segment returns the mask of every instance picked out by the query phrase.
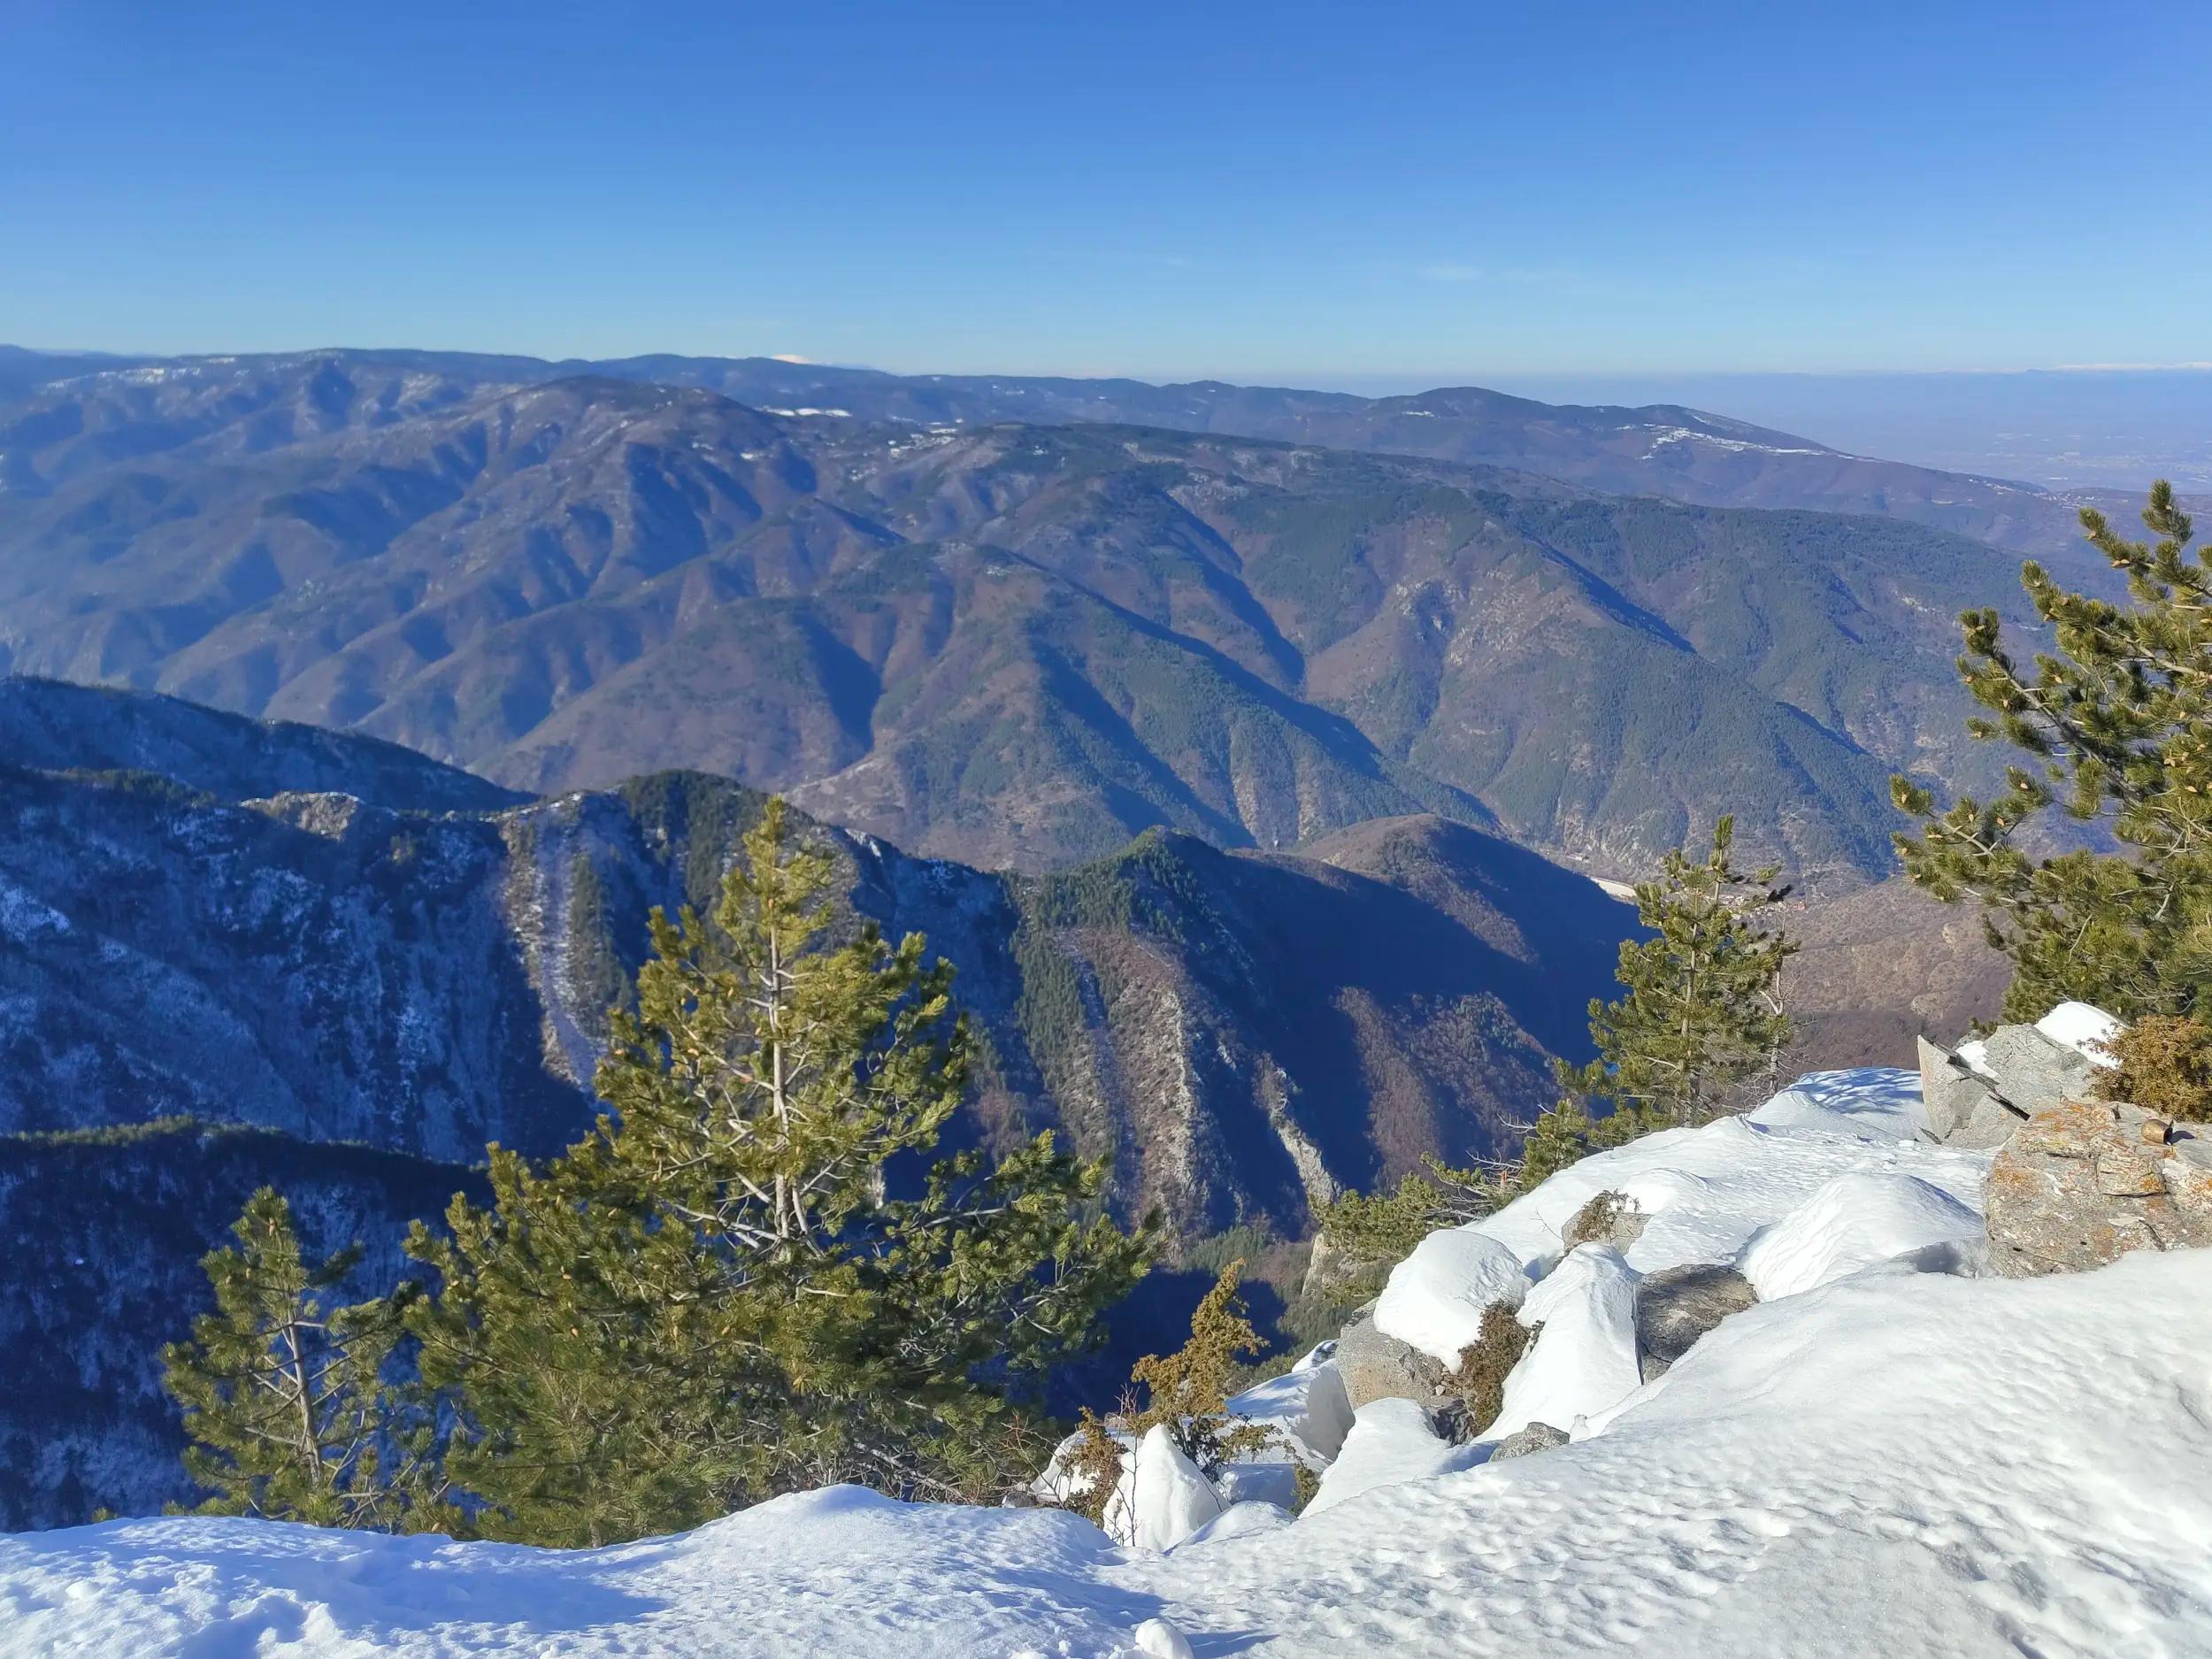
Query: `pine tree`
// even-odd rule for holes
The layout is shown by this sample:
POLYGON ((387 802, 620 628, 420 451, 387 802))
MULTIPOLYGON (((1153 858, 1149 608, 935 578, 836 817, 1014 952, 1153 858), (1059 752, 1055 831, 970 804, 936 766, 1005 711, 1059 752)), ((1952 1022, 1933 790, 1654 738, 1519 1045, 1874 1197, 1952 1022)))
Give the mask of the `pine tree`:
POLYGON ((1659 878, 1635 888, 1640 920, 1655 937, 1622 944, 1616 974, 1624 994, 1611 1002, 1592 1002, 1589 1024, 1599 1056, 1584 1066, 1555 1065, 1563 1099, 1531 1128, 1516 1187, 1524 1191, 1592 1149, 1623 1142, 1654 1129, 1700 1122, 1723 1109, 1733 1087, 1774 1064, 1791 1032, 1778 990, 1782 964, 1796 948, 1785 933, 1765 926, 1763 914, 1787 896, 1773 868, 1745 873, 1732 863, 1733 819, 1724 815, 1716 825, 1710 850, 1699 861, 1682 849, 1668 854, 1659 878))
POLYGON ((214 1494, 201 1507, 205 1513, 245 1514, 323 1525, 388 1530, 401 1525, 406 1511, 404 1485, 385 1465, 408 1438, 391 1409, 393 1395, 383 1373, 399 1333, 390 1302, 330 1309, 327 1301, 358 1262, 358 1248, 343 1249, 315 1265, 303 1259, 288 1203, 270 1187, 255 1193, 233 1228, 238 1245, 209 1253, 203 1263, 213 1290, 217 1310, 196 1319, 191 1339, 164 1348, 165 1387, 182 1406, 185 1427, 195 1441, 184 1456, 191 1478, 214 1494))
POLYGON ((1360 1283, 1401 1261, 1431 1232, 1471 1223, 1493 1213, 1513 1196, 1517 1165, 1506 1161, 1455 1169, 1432 1155, 1425 1155, 1421 1168, 1406 1173, 1394 1190, 1367 1194, 1348 1190, 1324 1209, 1317 1219, 1330 1248, 1345 1258, 1349 1282, 1360 1283))
POLYGON ((1235 1458, 1265 1448, 1272 1431, 1230 1415, 1226 1402, 1236 1383, 1240 1361, 1265 1352, 1239 1290, 1243 1265, 1240 1259, 1225 1267, 1193 1313, 1187 1340, 1174 1355, 1145 1356, 1133 1367, 1132 1382, 1146 1389, 1148 1403, 1127 1424, 1130 1434, 1140 1440, 1154 1425, 1165 1425, 1183 1454, 1210 1479, 1235 1458))
POLYGON ((1275 1429, 1231 1415, 1226 1406, 1242 1360, 1265 1352, 1239 1291, 1243 1264, 1240 1259, 1225 1267, 1194 1311, 1186 1344, 1171 1356, 1148 1355, 1135 1363, 1120 1409, 1110 1422, 1084 1409, 1077 1443, 1064 1460, 1075 1507, 1101 1522, 1124 1471, 1124 1446, 1138 1444, 1155 1426, 1164 1426, 1185 1456, 1210 1480, 1233 1461, 1264 1450, 1278 1440, 1275 1429))
POLYGON ((938 1156, 938 1142, 966 1087, 969 1041, 951 1006, 949 968, 928 964, 918 935, 893 947, 833 902, 834 863, 819 848, 787 846, 783 803, 772 802, 748 836, 711 918, 656 916, 634 1012, 618 1010, 595 1087, 612 1110, 589 1137, 541 1172, 497 1152, 490 1210, 456 1201, 447 1239, 420 1229, 410 1245, 446 1286, 415 1314, 426 1378, 457 1401, 463 1426, 449 1461, 454 1480, 488 1502, 489 1531, 546 1543, 593 1542, 687 1525, 775 1492, 849 1479, 910 1495, 972 1487, 978 1448, 1008 1430, 1010 1403, 1097 1336, 1097 1314, 1142 1274, 1153 1246, 1148 1228, 1128 1237, 1102 1213, 1103 1165, 1065 1157, 1047 1133, 996 1163, 972 1148, 938 1156))
POLYGON ((2055 648, 2025 667, 2005 649, 1994 610, 1965 612, 1960 672, 1972 697, 1991 713, 1969 722, 1973 736, 2008 742, 2024 753, 2001 796, 1986 803, 1965 797, 1939 813, 1931 792, 1902 778, 1893 780, 1893 798, 1920 826, 1897 840, 1910 879, 1941 901, 1979 902, 1990 941, 2011 956, 2015 972, 2003 1011, 2011 1019, 2034 1019, 2062 999, 2090 1001, 2126 1019, 2212 1011, 2212 566, 2166 481, 2156 482, 2143 517, 2155 544, 2123 540, 2093 509, 2080 513, 2087 539, 2127 578, 2129 604, 2070 593, 2031 561, 2022 581, 2055 648), (2123 850, 2032 856, 2016 843, 2020 830, 2061 802, 2064 814, 2107 831, 2123 850))

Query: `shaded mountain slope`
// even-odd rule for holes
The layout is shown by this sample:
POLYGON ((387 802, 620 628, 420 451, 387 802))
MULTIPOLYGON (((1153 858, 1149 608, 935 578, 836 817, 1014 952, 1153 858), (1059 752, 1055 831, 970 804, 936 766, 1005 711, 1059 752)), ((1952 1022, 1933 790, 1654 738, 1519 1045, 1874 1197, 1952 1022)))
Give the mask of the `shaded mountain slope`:
POLYGON ((181 700, 19 675, 0 677, 0 762, 22 770, 150 772, 185 787, 241 798, 294 792, 349 793, 373 804, 411 810, 485 810, 519 803, 526 797, 397 745, 292 723, 250 723, 181 700))
MULTIPOLYGON (((335 793, 222 796, 147 773, 0 769, 0 1130, 70 1130, 182 1114, 465 1163, 489 1140, 547 1153, 589 1123, 589 1083, 608 1005, 623 995, 641 953, 649 908, 705 901, 763 796, 702 773, 666 773, 496 811, 409 813, 335 793)), ((912 857, 875 840, 810 826, 838 856, 854 905, 895 934, 917 930, 961 971, 960 994, 992 1051, 964 1133, 999 1139, 1058 1124, 1091 1152, 1124 1154, 1116 1188, 1130 1212, 1160 1207, 1187 1239, 1248 1223, 1287 1238, 1305 1232, 1312 1197, 1409 1167, 1425 1150, 1459 1155, 1501 1147, 1542 1098, 1549 1055, 1581 1052, 1580 1007, 1604 983, 1628 914, 1585 879, 1468 827, 1418 819, 1403 831, 1404 868, 1423 879, 1352 872, 1314 859, 1223 855, 1194 837, 1153 834, 1103 862, 1036 880, 912 857), (1170 1142, 1214 1150, 1161 1160, 1170 1142)), ((162 700, 101 693, 80 706, 98 732, 134 699, 150 724, 228 723, 244 744, 264 727, 162 700)), ((389 764, 386 745, 333 734, 331 756, 358 752, 372 780, 389 764)))
POLYGON ((95 1133, 0 1136, 0 1235, 9 1268, 0 1278, 0 1344, 10 1356, 0 1406, 0 1531, 83 1524, 101 1506, 140 1516, 193 1496, 180 1460, 183 1441, 175 1408, 159 1388, 158 1348, 187 1334, 193 1312, 209 1302, 199 1263, 258 1187, 275 1184, 289 1199, 306 1248, 319 1256, 360 1240, 365 1254, 342 1294, 355 1300, 388 1290, 407 1270, 398 1244, 411 1218, 437 1215, 456 1191, 479 1192, 481 1178, 465 1170, 358 1146, 310 1142, 273 1132, 174 1120, 95 1133))
MULTIPOLYGON (((158 1394, 157 1353, 205 1299, 197 1265, 255 1187, 272 1181, 294 1200, 313 1246, 368 1245, 356 1293, 391 1282, 405 1223, 439 1213, 491 1140, 542 1155, 572 1141, 596 1110, 588 1085, 611 1006, 634 976, 650 907, 705 902, 764 796, 700 772, 659 772, 600 792, 456 810, 457 774, 362 736, 274 727, 149 694, 0 681, 0 707, 39 743, 0 767, 0 1236, 14 1265, 0 1285, 0 1340, 24 1356, 0 1402, 0 1527, 77 1523, 102 1502, 142 1512, 182 1494, 174 1419, 158 1394), (320 788, 267 795, 273 775, 305 764, 320 788), (412 793, 427 810, 370 803, 412 793)), ((1586 1051, 1579 1010, 1604 984, 1629 914, 1587 880, 1469 826, 1419 817, 1364 826, 1365 864, 1221 851, 1192 836, 1153 831, 1112 856, 1041 879, 984 872, 802 820, 801 833, 832 850, 855 910, 950 959, 981 1050, 977 1084, 951 1132, 964 1143, 1004 1145, 1046 1126, 1114 1164, 1111 1198, 1123 1215, 1158 1211, 1185 1265, 1229 1232, 1280 1255, 1339 1189, 1390 1179, 1430 1151, 1457 1158, 1503 1149, 1545 1098, 1551 1056, 1586 1051)), ((1203 1271, 1168 1272, 1112 1320, 1118 1346, 1094 1382, 1179 1329, 1203 1271)))

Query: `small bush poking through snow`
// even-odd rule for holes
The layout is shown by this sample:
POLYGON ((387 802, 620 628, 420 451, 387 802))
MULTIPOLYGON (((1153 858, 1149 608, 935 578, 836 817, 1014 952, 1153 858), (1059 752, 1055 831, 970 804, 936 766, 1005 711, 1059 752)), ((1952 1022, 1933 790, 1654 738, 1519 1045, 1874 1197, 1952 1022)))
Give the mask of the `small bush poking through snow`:
POLYGON ((1624 1193, 1608 1190, 1593 1194, 1562 1231, 1562 1245, 1569 1250, 1584 1242, 1605 1242, 1625 1248, 1641 1230, 1641 1207, 1624 1193))
POLYGON ((2152 1015, 2106 1041, 2104 1048, 2119 1064, 2099 1079, 2104 1099, 2131 1102, 2159 1116, 2194 1121, 2212 1120, 2212 1027, 2193 1018, 2152 1015))
POLYGON ((1513 1309, 1495 1302, 1484 1312, 1479 1338, 1463 1349, 1448 1382, 1451 1392, 1463 1404, 1469 1434, 1477 1436, 1496 1419, 1502 1410, 1505 1381, 1537 1335, 1537 1328, 1521 1325, 1513 1309))

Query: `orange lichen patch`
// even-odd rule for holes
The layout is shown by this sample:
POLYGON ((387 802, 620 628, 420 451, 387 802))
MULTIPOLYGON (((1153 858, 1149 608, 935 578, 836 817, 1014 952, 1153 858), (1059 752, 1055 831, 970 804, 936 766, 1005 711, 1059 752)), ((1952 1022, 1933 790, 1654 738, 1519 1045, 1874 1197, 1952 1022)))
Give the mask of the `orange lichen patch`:
POLYGON ((2035 1112, 2013 1137, 2013 1146, 2022 1152, 2065 1158, 2086 1156, 2088 1145, 2112 1128, 2116 1118, 2112 1108, 2105 1104, 2071 1101, 2035 1112))

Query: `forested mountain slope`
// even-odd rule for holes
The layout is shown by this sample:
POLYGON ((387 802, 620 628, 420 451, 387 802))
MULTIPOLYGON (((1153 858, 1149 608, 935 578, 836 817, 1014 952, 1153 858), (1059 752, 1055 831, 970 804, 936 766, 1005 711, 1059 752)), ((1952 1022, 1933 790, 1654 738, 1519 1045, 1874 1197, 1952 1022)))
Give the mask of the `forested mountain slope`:
MULTIPOLYGON (((538 1153, 563 1146, 590 1121, 589 1079, 608 1006, 623 994, 643 949, 648 909, 706 901, 761 795, 696 772, 649 775, 612 789, 475 812, 394 810, 337 791, 260 795, 257 741, 282 749, 294 733, 157 699, 137 699, 152 721, 227 726, 244 784, 227 795, 143 772, 0 768, 0 1119, 8 1131, 72 1130, 180 1114, 466 1163, 491 1139, 538 1153)), ((805 832, 833 847, 854 907, 895 934, 918 930, 952 963, 990 1054, 964 1133, 983 1137, 1056 1123, 1088 1151, 1119 1155, 1117 1193, 1132 1213, 1157 1205, 1187 1239, 1245 1223, 1298 1236, 1313 1196, 1407 1168, 1425 1150, 1457 1156, 1502 1145, 1511 1122, 1544 1102, 1548 1056, 1583 1052, 1582 1003, 1604 984, 1631 914, 1583 878, 1466 826, 1420 818, 1368 827, 1365 863, 1222 853, 1191 837, 1154 833, 1111 857, 1040 879, 979 872, 818 826, 805 832)), ((104 731, 127 695, 47 687, 104 731)), ((331 756, 358 753, 373 784, 390 763, 386 745, 331 734, 331 756)))
POLYGON ((1979 543, 1889 519, 1682 506, 1476 467, 1103 425, 921 428, 756 411, 706 391, 584 377, 487 391, 478 378, 511 361, 333 353, 132 369, 56 382, 0 411, 0 660, 23 671, 154 687, 249 712, 362 729, 529 790, 605 785, 642 770, 696 766, 786 792, 822 816, 936 855, 1043 868, 1100 855, 1152 824, 1233 846, 1288 846, 1374 818, 1430 810, 1629 874, 1724 809, 1738 810, 1752 847, 1810 875, 1866 876, 1887 868, 1887 771, 1961 768, 1953 614, 2014 590, 2012 559, 1979 543))
MULTIPOLYGON (((399 1272, 396 1242, 409 1219, 436 1215, 492 1140, 541 1155, 573 1141, 596 1110, 588 1087, 606 1017, 641 957, 649 907, 706 902, 764 796, 703 773, 657 773, 602 792, 449 810, 477 781, 364 737, 265 725, 147 694, 0 680, 0 727, 39 736, 0 765, 0 1233, 17 1264, 0 1290, 0 1342, 36 1355, 0 1401, 0 1527, 82 1520, 96 1502, 143 1509, 181 1492, 154 1356, 204 1298, 196 1266, 256 1185, 274 1180, 296 1200, 317 1248, 368 1243, 365 1284, 399 1272), (309 765, 318 789, 268 792, 309 765)), ((1114 1164, 1112 1199, 1125 1217, 1158 1210, 1177 1255, 1233 1228, 1256 1240, 1295 1240, 1335 1191, 1392 1179, 1431 1151, 1457 1159, 1501 1148, 1548 1097, 1550 1056, 1586 1052, 1581 1007, 1603 987, 1631 913, 1586 879, 1465 826, 1420 818, 1364 826, 1357 847, 1319 858, 1225 853, 1188 836, 1155 831, 1111 856, 1040 879, 979 872, 810 823, 803 833, 834 851, 854 909, 951 959, 983 1050, 978 1086, 953 1132, 957 1141, 1001 1142, 1048 1125, 1114 1164)), ((1130 1312, 1129 1341, 1156 1344, 1151 1302, 1130 1312)))

